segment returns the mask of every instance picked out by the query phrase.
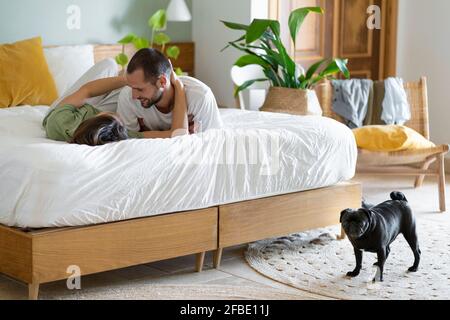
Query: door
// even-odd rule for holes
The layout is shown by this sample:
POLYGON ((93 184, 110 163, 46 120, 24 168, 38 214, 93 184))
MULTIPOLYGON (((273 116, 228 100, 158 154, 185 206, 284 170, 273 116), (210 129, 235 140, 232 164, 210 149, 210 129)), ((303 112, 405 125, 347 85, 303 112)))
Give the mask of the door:
POLYGON ((366 78, 377 80, 395 75, 397 8, 397 0, 270 0, 270 18, 279 20, 282 27, 282 37, 289 51, 296 61, 305 68, 322 59, 336 57, 349 59, 348 65, 352 78, 366 78), (325 10, 324 15, 310 14, 305 21, 297 37, 297 44, 295 48, 290 38, 287 26, 290 12, 300 7, 308 7, 310 6, 320 6, 325 10), (368 22, 380 21, 379 28, 368 28, 368 22))

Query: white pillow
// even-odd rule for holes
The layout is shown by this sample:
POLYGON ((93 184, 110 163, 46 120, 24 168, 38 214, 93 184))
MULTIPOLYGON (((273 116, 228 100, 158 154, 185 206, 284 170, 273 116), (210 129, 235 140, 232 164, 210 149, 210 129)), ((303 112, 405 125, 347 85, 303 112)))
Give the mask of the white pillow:
POLYGON ((63 95, 65 91, 69 89, 82 75, 94 65, 94 49, 92 45, 82 45, 78 46, 64 46, 52 48, 44 48, 44 53, 51 73, 54 79, 57 89, 59 97, 63 95))

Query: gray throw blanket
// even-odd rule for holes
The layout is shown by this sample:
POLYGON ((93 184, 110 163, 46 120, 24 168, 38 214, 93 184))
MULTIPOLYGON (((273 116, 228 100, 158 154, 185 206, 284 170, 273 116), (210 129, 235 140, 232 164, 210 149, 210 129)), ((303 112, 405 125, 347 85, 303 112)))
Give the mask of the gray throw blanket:
POLYGON ((353 79, 349 80, 332 80, 333 88, 333 111, 348 121, 347 125, 352 129, 362 127, 367 114, 371 92, 373 89, 373 81, 365 79, 353 79))

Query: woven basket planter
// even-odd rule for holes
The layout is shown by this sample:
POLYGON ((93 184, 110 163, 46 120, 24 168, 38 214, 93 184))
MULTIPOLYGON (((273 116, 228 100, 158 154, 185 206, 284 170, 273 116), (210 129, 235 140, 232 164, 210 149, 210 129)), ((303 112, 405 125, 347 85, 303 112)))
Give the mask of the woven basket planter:
POLYGON ((285 113, 296 115, 322 115, 322 111, 315 90, 307 90, 276 87, 270 87, 269 91, 264 104, 260 110, 268 112, 285 113))

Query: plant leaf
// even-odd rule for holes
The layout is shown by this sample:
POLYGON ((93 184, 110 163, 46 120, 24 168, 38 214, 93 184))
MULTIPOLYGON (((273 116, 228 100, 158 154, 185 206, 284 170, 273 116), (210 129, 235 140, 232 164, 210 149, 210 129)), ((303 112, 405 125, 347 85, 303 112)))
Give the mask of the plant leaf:
POLYGON ((249 80, 245 82, 240 86, 237 87, 234 92, 234 95, 236 98, 239 92, 244 90, 252 85, 256 82, 263 82, 268 80, 269 79, 264 79, 260 78, 262 79, 249 80))
POLYGON ((323 63, 327 61, 327 59, 323 59, 316 63, 311 66, 308 70, 306 74, 306 76, 305 80, 310 80, 323 63))
POLYGON ((171 40, 171 38, 167 35, 163 33, 159 33, 154 36, 154 43, 161 46, 166 44, 170 42, 171 40))
POLYGON ((288 23, 291 36, 292 39, 295 45, 297 34, 305 19, 307 15, 311 12, 313 12, 323 14, 324 11, 319 7, 306 7, 304 8, 300 8, 293 11, 291 13, 289 17, 289 21, 288 23))
POLYGON ((240 67, 244 67, 248 65, 259 65, 265 68, 269 67, 267 63, 260 57, 255 55, 245 55, 241 57, 233 64, 236 66, 240 67))
POLYGON ((174 70, 177 76, 180 76, 184 74, 183 70, 179 67, 178 67, 174 70))
POLYGON ((137 35, 133 33, 130 33, 124 37, 120 40, 118 42, 119 44, 123 44, 124 45, 132 43, 138 37, 137 35))
POLYGON ((295 87, 296 80, 295 77, 296 65, 290 56, 287 52, 280 38, 276 36, 276 40, 272 41, 278 51, 281 62, 279 63, 282 68, 282 72, 284 77, 284 81, 287 87, 291 88, 295 87))
POLYGON ((220 20, 224 25, 233 30, 243 30, 247 31, 249 27, 248 25, 241 24, 220 20))
POLYGON ((135 39, 134 38, 133 43, 134 45, 137 50, 143 49, 144 48, 148 48, 150 45, 148 39, 144 38, 141 38, 139 37, 135 39))
POLYGON ((230 42, 231 43, 235 43, 241 41, 245 39, 245 35, 242 36, 238 39, 234 41, 228 42, 230 43, 219 52, 222 52, 231 46, 230 42))
POLYGON ((327 77, 339 72, 342 72, 345 77, 348 78, 350 77, 350 74, 348 70, 346 65, 348 61, 349 60, 338 59, 334 59, 320 74, 323 78, 327 77))
POLYGON ((283 87, 283 82, 279 77, 276 71, 272 69, 266 69, 265 68, 264 73, 266 76, 271 82, 272 86, 283 87))
POLYGON ((348 59, 334 59, 336 60, 336 64, 341 72, 342 72, 347 79, 350 78, 350 73, 347 67, 348 61, 348 59))
POLYGON ((272 28, 271 29, 274 33, 275 34, 279 36, 280 32, 280 25, 278 21, 274 20, 258 19, 254 19, 252 23, 250 25, 247 31, 246 36, 246 43, 249 44, 261 38, 268 28, 272 28))
POLYGON ((180 51, 179 47, 175 46, 170 46, 166 51, 166 53, 169 58, 173 58, 173 59, 177 60, 180 54, 180 51))
POLYGON ((162 9, 160 10, 159 10, 152 16, 150 18, 148 22, 149 26, 155 30, 156 31, 160 31, 166 29, 167 23, 167 18, 166 11, 162 9))
POLYGON ((126 54, 120 53, 115 58, 116 63, 124 68, 127 65, 128 61, 128 56, 126 54))

